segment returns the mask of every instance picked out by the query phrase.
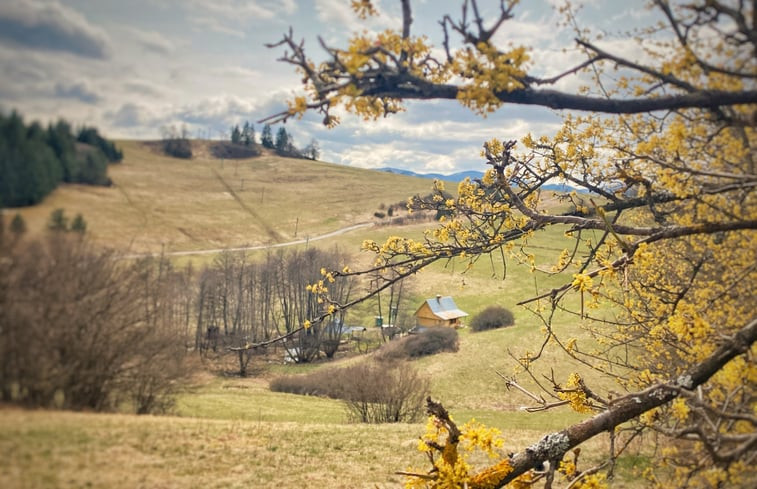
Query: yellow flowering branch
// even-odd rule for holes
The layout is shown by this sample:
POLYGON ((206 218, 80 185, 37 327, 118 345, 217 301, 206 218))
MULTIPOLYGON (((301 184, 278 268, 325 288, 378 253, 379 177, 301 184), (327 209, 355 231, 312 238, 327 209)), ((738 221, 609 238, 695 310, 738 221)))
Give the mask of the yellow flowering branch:
MULTIPOLYGON (((749 351, 757 339, 757 317, 745 325, 729 340, 724 343, 708 357, 675 380, 657 383, 647 388, 613 400, 602 412, 561 431, 548 434, 535 443, 520 452, 510 455, 478 473, 485 481, 470 475, 469 467, 460 463, 459 446, 464 435, 441 404, 427 400, 428 411, 433 416, 431 425, 441 429, 447 435, 444 440, 433 434, 418 447, 426 453, 430 450, 440 454, 439 458, 430 457, 433 467, 429 473, 423 476, 423 482, 431 487, 449 487, 448 480, 441 480, 443 476, 453 477, 452 482, 458 483, 457 488, 466 485, 470 488, 501 488, 521 477, 527 477, 527 473, 543 462, 548 462, 559 468, 565 454, 587 440, 667 404, 679 397, 682 392, 690 392, 707 381, 728 363, 749 351), (438 460, 442 460, 449 466, 464 470, 439 470, 438 460)), ((584 483, 601 484, 604 475, 587 471, 575 477, 584 483)), ((561 469, 566 473, 575 474, 575 470, 563 464, 561 469)))

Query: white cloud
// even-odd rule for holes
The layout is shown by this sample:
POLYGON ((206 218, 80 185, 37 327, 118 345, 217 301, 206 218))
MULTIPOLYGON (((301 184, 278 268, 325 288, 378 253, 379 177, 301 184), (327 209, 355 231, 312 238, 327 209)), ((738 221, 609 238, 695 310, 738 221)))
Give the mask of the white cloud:
POLYGON ((202 133, 214 138, 224 136, 232 125, 254 120, 265 112, 261 108, 266 102, 227 94, 208 97, 190 103, 178 104, 168 102, 160 103, 125 102, 116 110, 108 111, 105 116, 107 126, 118 136, 126 136, 134 134, 136 128, 142 128, 140 134, 148 133, 153 137, 157 137, 164 126, 184 126, 194 134, 202 133))
POLYGON ((204 0, 188 0, 186 4, 190 11, 190 21, 198 27, 210 29, 216 32, 242 38, 246 37, 246 32, 255 24, 261 21, 268 22, 275 21, 284 15, 292 15, 299 9, 295 0, 215 0, 211 2, 204 0))
POLYGON ((214 16, 232 21, 234 20, 256 18, 269 19, 275 16, 275 9, 270 5, 263 5, 262 2, 233 0, 217 0, 210 2, 203 0, 190 0, 189 3, 197 11, 210 16, 214 16))
POLYGON ((260 71, 240 66, 224 66, 215 68, 212 70, 213 74, 218 76, 235 78, 244 80, 248 80, 261 78, 264 74, 260 71))
POLYGON ((374 1, 374 6, 378 12, 378 15, 369 17, 365 20, 360 19, 351 8, 349 2, 342 0, 315 0, 315 8, 319 21, 324 23, 332 29, 339 30, 346 26, 350 31, 356 31, 366 29, 380 29, 393 28, 398 29, 402 27, 401 18, 395 13, 383 8, 380 2, 374 1))
MULTIPOLYGON (((54 100, 70 102, 83 102, 93 106, 103 100, 103 95, 95 87, 99 86, 94 76, 98 71, 99 61, 62 56, 55 52, 19 49, 8 46, 0 46, 0 92, 7 101, 22 110, 27 103, 39 108, 42 103, 50 104, 54 100)), ((42 114, 44 119, 57 117, 51 110, 38 110, 33 116, 38 117, 42 114)))
POLYGON ((176 44, 173 40, 169 39, 160 33, 155 31, 148 31, 132 27, 128 29, 131 34, 142 47, 148 50, 162 54, 172 54, 177 48, 176 44))
POLYGON ((356 22, 357 18, 348 3, 340 0, 315 0, 315 8, 318 16, 318 20, 325 23, 336 23, 345 26, 350 26, 356 22))
POLYGON ((82 14, 54 0, 40 1, 11 0, 0 3, 0 40, 39 50, 68 52, 79 56, 103 59, 108 57, 112 48, 108 37, 103 30, 90 24, 82 14))
POLYGON ((154 98, 165 98, 167 93, 169 92, 168 88, 158 83, 156 83, 145 80, 135 79, 137 80, 127 80, 122 83, 123 90, 133 96, 138 96, 154 98))
POLYGON ((179 108, 174 112, 173 116, 184 122, 195 124, 213 124, 222 121, 227 123, 231 123, 241 116, 246 116, 255 112, 257 105, 254 101, 235 96, 227 95, 210 97, 197 102, 185 105, 179 108))
POLYGON ((222 19, 201 16, 192 18, 191 21, 200 31, 207 29, 223 34, 239 38, 241 39, 245 37, 244 29, 231 27, 222 19))
MULTIPOLYGON (((460 164, 461 160, 476 162, 479 149, 474 146, 462 147, 450 152, 439 153, 413 148, 404 148, 390 142, 371 144, 357 144, 337 153, 324 152, 324 156, 331 157, 336 162, 347 165, 364 168, 375 168, 394 167, 408 169, 421 173, 438 173, 449 174, 460 170, 460 164)), ((475 168, 475 164, 470 164, 471 168, 475 168)))
POLYGON ((287 14, 294 14, 297 10, 297 4, 296 0, 281 0, 279 3, 283 11, 287 14))
POLYGON ((106 118, 110 120, 111 125, 121 128, 134 128, 154 123, 154 114, 146 107, 132 102, 122 105, 117 111, 106 112, 106 118))

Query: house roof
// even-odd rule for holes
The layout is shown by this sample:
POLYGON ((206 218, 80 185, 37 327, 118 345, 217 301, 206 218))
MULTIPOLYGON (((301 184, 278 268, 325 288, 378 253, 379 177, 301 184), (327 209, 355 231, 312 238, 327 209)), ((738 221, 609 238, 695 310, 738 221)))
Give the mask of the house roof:
POLYGON ((425 304, 427 304, 434 315, 442 319, 447 320, 468 316, 469 314, 459 309, 451 296, 437 296, 437 297, 425 300, 425 304))

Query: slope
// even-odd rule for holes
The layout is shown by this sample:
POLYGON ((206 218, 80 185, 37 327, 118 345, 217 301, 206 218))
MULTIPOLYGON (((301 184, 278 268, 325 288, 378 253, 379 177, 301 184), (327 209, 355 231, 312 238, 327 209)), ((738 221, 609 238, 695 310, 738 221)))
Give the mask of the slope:
POLYGON ((111 187, 96 187, 77 185, 63 185, 37 206, 19 209, 31 233, 42 233, 50 213, 61 207, 70 218, 80 212, 86 220, 91 238, 99 244, 135 253, 151 253, 274 244, 305 239, 370 220, 378 207, 405 200, 410 195, 429 192, 430 184, 427 180, 320 162, 266 155, 255 158, 234 160, 216 158, 201 150, 192 160, 174 159, 157 153, 142 141, 124 141, 119 144, 125 154, 123 163, 111 166, 109 174, 115 184, 111 187))

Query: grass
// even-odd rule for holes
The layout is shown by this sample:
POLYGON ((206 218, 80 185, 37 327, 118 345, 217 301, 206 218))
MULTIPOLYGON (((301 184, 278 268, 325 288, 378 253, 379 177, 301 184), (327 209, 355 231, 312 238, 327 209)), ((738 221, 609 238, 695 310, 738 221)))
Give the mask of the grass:
POLYGON ((188 161, 156 154, 149 146, 137 141, 119 142, 125 154, 124 162, 109 167, 109 174, 114 182, 113 187, 96 187, 77 185, 62 185, 37 206, 19 209, 31 233, 41 233, 53 209, 62 208, 70 218, 80 212, 87 222, 90 236, 94 241, 110 247, 137 252, 181 251, 272 244, 318 235, 360 222, 371 221, 373 212, 382 204, 391 204, 417 193, 427 193, 431 185, 429 180, 326 163, 267 155, 256 158, 239 160, 221 160, 202 154, 188 161))
POLYGON ((345 422, 344 411, 340 402, 335 400, 273 392, 269 390, 267 381, 258 379, 214 379, 180 398, 176 411, 178 415, 202 418, 270 422, 300 422, 311 419, 323 424, 341 424, 345 422))
MULTIPOLYGON (((119 489, 139 487, 224 489, 233 488, 329 487, 338 488, 398 488, 403 480, 395 471, 425 467, 424 457, 414 449, 424 428, 419 424, 365 425, 323 423, 307 415, 297 422, 177 417, 163 417, 23 410, 0 407, 0 486, 17 489, 41 489, 105 487, 119 489)), ((534 442, 547 427, 524 417, 524 426, 505 427, 503 452, 518 450, 534 442)), ((635 468, 644 464, 644 456, 634 453, 620 459, 621 467, 613 488, 635 487, 635 468)), ((594 439, 583 446, 582 458, 588 467, 608 448, 606 440, 594 439)), ((497 421, 478 417, 483 422, 497 421)))
POLYGON ((408 465, 419 427, 412 425, 375 426, 349 425, 336 429, 332 424, 249 421, 167 417, 143 417, 109 414, 32 411, 4 409, 0 412, 0 486, 14 489, 107 487, 115 489, 141 487, 186 488, 369 487, 396 487, 402 479, 393 472, 408 465), (372 444, 381 445, 372 449, 365 449, 372 444))
MULTIPOLYGON (((393 473, 425 462, 414 446, 425 428, 421 425, 364 426, 348 423, 340 401, 269 392, 265 376, 311 371, 324 365, 291 366, 275 363, 262 366, 264 377, 248 379, 219 378, 206 375, 195 387, 180 396, 173 416, 157 417, 0 409, 0 486, 17 488, 134 487, 192 488, 281 487, 397 487, 402 479, 393 473)), ((372 218, 381 204, 391 204, 430 189, 431 181, 322 163, 267 156, 246 160, 217 160, 201 155, 190 161, 161 157, 139 142, 122 142, 126 157, 123 163, 110 168, 115 187, 62 186, 40 205, 20 210, 32 233, 41 233, 52 209, 64 208, 68 216, 83 213, 92 239, 104 245, 141 252, 177 251, 281 242, 316 235, 372 218)), ((570 271, 560 275, 541 274, 508 258, 504 281, 502 258, 495 256, 461 275, 466 263, 460 260, 436 264, 415 277, 409 306, 413 311, 420 300, 440 294, 453 295, 459 307, 473 315, 494 302, 514 311, 516 320, 514 327, 477 333, 461 330, 459 352, 436 355, 413 362, 414 367, 432 378, 432 395, 443 402, 457 420, 475 419, 503 430, 510 452, 536 442, 545 432, 559 430, 583 418, 566 407, 531 415, 518 409, 529 401, 521 393, 507 390, 497 372, 511 375, 513 362, 508 352, 518 355, 537 348, 543 336, 540 318, 515 303, 571 281, 570 271)), ((396 233, 419 239, 429 222, 397 228, 391 226, 362 229, 316 242, 318 246, 355 250, 357 260, 370 258, 356 252, 362 239, 381 241, 396 233)), ((563 229, 554 228, 536 233, 530 247, 540 268, 549 269, 564 245, 563 229)), ((558 366, 558 379, 579 368, 550 348, 544 354, 542 374, 558 366)), ((565 337, 581 335, 580 318, 563 313, 555 317, 554 325, 565 337)), ((368 302, 348 315, 348 323, 372 324, 376 304, 368 302)), ((606 441, 597 438, 586 445, 589 461, 606 449, 606 441)), ((631 468, 644 460, 634 453, 621 466, 632 482, 631 468)), ((213 259, 209 256, 176 259, 177 263, 201 265, 213 259)), ((587 383, 602 381, 587 372, 587 383)), ((569 297, 567 303, 575 305, 578 297, 569 297)))

